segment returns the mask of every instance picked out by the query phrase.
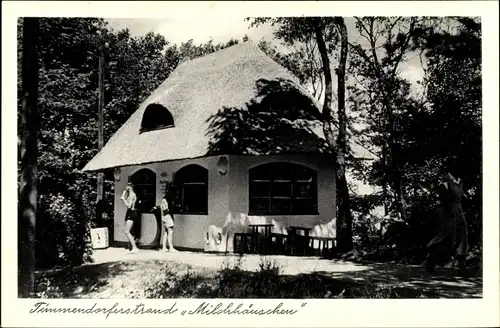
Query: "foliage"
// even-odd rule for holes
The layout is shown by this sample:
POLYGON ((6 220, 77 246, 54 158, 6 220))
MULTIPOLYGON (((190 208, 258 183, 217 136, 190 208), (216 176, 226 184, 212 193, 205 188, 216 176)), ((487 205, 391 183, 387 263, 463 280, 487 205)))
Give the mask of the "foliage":
POLYGON ((426 20, 414 17, 364 17, 355 19, 356 28, 360 36, 360 42, 351 43, 351 53, 350 72, 357 82, 349 87, 351 111, 358 113, 363 122, 362 127, 358 133, 369 134, 371 146, 378 150, 379 158, 372 166, 380 169, 372 171, 372 180, 376 181, 378 185, 382 185, 391 189, 394 199, 390 202, 401 218, 406 219, 404 183, 402 175, 404 170, 404 143, 402 130, 412 113, 418 112, 418 103, 411 97, 411 90, 409 82, 399 76, 398 70, 407 58, 415 33, 426 20))
POLYGON ((347 118, 345 108, 345 84, 346 64, 348 52, 347 46, 348 36, 344 18, 340 17, 290 17, 264 18, 246 18, 250 22, 250 27, 268 23, 275 28, 273 34, 276 38, 282 40, 285 46, 291 47, 298 46, 298 49, 285 56, 279 56, 265 44, 261 43, 261 47, 271 53, 273 57, 280 59, 284 66, 297 76, 300 82, 313 90, 313 96, 322 100, 322 108, 319 116, 325 138, 331 152, 334 156, 332 163, 336 173, 337 200, 336 205, 336 222, 338 241, 338 250, 342 252, 352 249, 352 215, 350 207, 350 198, 346 176, 346 159, 348 155, 348 144, 346 136, 347 118), (339 56, 338 66, 335 70, 337 77, 337 85, 338 97, 336 114, 332 109, 333 93, 333 85, 331 65, 331 57, 339 56), (332 127, 335 122, 335 113, 338 121, 338 129, 335 134, 332 127), (340 43, 339 51, 335 52, 338 47, 340 43))
POLYGON ((36 230, 36 246, 37 266, 40 270, 60 266, 67 266, 79 264, 83 261, 90 261, 90 232, 87 228, 86 216, 76 208, 77 201, 73 201, 69 200, 60 194, 54 195, 51 194, 40 197, 40 208, 37 225, 43 228, 36 230))
MULTIPOLYGON (((181 61, 189 60, 209 54, 223 49, 240 43, 239 39, 231 38, 230 40, 224 43, 214 44, 213 38, 207 42, 203 44, 195 45, 193 40, 191 39, 186 42, 182 42, 178 50, 179 56, 181 61)), ((243 40, 244 41, 248 39, 247 35, 243 40)))
POLYGON ((278 51, 277 47, 268 41, 262 40, 258 43, 258 47, 276 62, 280 64, 296 77, 301 85, 307 86, 311 90, 311 94, 316 100, 320 101, 324 91, 324 79, 322 75, 322 66, 318 59, 319 56, 316 44, 313 40, 309 39, 302 45, 296 45, 294 51, 287 53, 283 53, 278 51))
POLYGON ((481 63, 481 25, 479 21, 473 18, 464 17, 457 20, 458 24, 456 32, 438 31, 426 36, 423 48, 427 62, 427 75, 423 82, 426 87, 426 97, 430 117, 426 131, 421 142, 433 146, 423 152, 423 156, 430 161, 441 160, 442 165, 450 167, 453 173, 461 178, 464 182, 466 193, 464 204, 469 225, 471 244, 481 243, 482 220, 482 90, 481 63))
MULTIPOLYGON (((365 145, 378 155, 378 159, 371 163, 357 163, 353 169, 357 177, 371 184, 383 187, 382 197, 391 216, 401 211, 399 202, 402 198, 408 226, 391 231, 403 244, 400 253, 405 252, 417 262, 425 251, 425 246, 436 229, 438 202, 436 188, 439 175, 446 169, 450 169, 464 181, 467 196, 463 202, 469 226, 470 245, 477 246, 481 239, 481 86, 481 52, 480 23, 471 17, 441 19, 419 18, 382 18, 364 17, 356 22, 364 42, 351 44, 351 56, 350 69, 353 82, 349 88, 351 112, 356 113, 357 119, 351 126, 354 134, 361 135, 366 141, 365 145), (415 85, 399 74, 398 68, 411 57, 419 56, 426 76, 419 83, 421 93, 415 92, 415 85), (398 198, 397 182, 401 184, 401 193, 398 198), (399 182, 395 174, 400 174, 399 182)), ((361 207, 361 211, 367 213, 369 209, 361 207)))
POLYGON ((281 274, 282 269, 277 262, 262 257, 257 272, 244 271, 241 267, 241 257, 234 263, 225 262, 218 272, 207 280, 207 276, 188 269, 183 275, 167 270, 164 275, 165 280, 148 288, 146 294, 146 298, 169 298, 188 297, 211 298, 331 298, 340 297, 347 293, 360 294, 364 291, 358 290, 356 284, 349 282, 332 280, 316 274, 305 274, 294 276, 286 276, 281 274))
MULTIPOLYGON (((395 243, 402 256, 389 252, 393 258, 420 258, 426 243, 434 232, 437 209, 436 177, 451 163, 464 182, 467 195, 463 202, 469 225, 469 236, 472 247, 480 247, 482 226, 481 47, 481 22, 475 18, 364 17, 355 20, 360 38, 350 40, 347 103, 347 126, 353 136, 378 157, 374 162, 346 161, 347 168, 360 180, 382 188, 372 196, 352 197, 354 241, 358 247, 368 250, 375 248, 390 249, 390 243, 395 243), (420 56, 425 75, 418 88, 399 72, 413 56, 420 56), (386 224, 395 227, 382 234, 374 226, 397 216, 404 212, 405 226, 391 221, 386 224), (373 208, 386 204, 387 216, 381 220, 368 215, 373 208)), ((39 267, 47 267, 79 264, 89 255, 88 228, 97 225, 108 225, 112 222, 95 222, 96 176, 79 171, 97 152, 97 70, 99 53, 105 55, 105 142, 122 125, 138 106, 180 63, 238 43, 236 38, 217 45, 212 41, 197 46, 191 39, 178 46, 169 44, 161 35, 149 33, 141 37, 133 37, 128 30, 109 31, 104 20, 89 18, 41 18, 40 25, 39 111, 41 116, 39 139, 39 200, 37 230, 37 258, 39 267)), ((257 46, 297 77, 300 83, 311 90, 317 99, 323 98, 327 85, 315 32, 320 26, 330 62, 337 62, 339 51, 339 34, 334 17, 314 18, 289 17, 285 18, 256 18, 251 20, 251 26, 268 23, 274 27, 274 37, 282 41, 288 51, 282 52, 269 42, 261 41, 257 46)), ((106 171, 105 200, 108 217, 112 218, 113 189, 112 174, 106 171)), ((20 64, 22 52, 22 20, 18 23, 18 60, 20 64)), ((337 126, 340 117, 332 110, 328 123, 337 126)), ((17 90, 22 91, 19 73, 17 90)))
MULTIPOLYGON (((39 108, 41 129, 38 134, 40 155, 38 160, 39 178, 39 213, 37 225, 38 240, 36 252, 39 267, 74 265, 82 263, 90 253, 88 230, 96 225, 112 226, 113 180, 111 172, 105 172, 104 198, 105 222, 96 222, 96 175, 79 171, 97 152, 97 109, 98 59, 101 52, 105 58, 104 113, 104 141, 106 142, 137 108, 140 103, 169 75, 182 60, 190 59, 238 43, 234 39, 222 44, 195 45, 191 40, 179 46, 170 45, 164 37, 152 32, 140 37, 132 37, 128 29, 116 31, 108 29, 105 20, 90 18, 41 18, 40 23, 40 44, 38 48, 40 61, 39 78, 39 108)), ((22 21, 18 23, 18 62, 22 57, 22 21)), ((18 90, 20 90, 20 78, 18 78, 18 90)))

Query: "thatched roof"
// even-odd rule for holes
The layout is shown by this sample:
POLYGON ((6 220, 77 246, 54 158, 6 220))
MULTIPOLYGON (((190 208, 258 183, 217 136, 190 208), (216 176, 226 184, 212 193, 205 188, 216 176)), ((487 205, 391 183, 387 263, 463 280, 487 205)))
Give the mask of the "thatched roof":
POLYGON ((277 116, 287 112, 285 107, 299 107, 303 112, 307 110, 316 115, 319 111, 317 106, 310 96, 301 89, 288 71, 271 59, 251 42, 245 42, 199 58, 180 64, 172 73, 139 107, 119 130, 114 134, 103 148, 85 167, 84 171, 93 171, 116 167, 207 156, 222 153, 233 153, 255 155, 273 154, 288 152, 319 152, 323 147, 321 129, 316 126, 317 121, 306 114, 285 118, 277 116), (171 112, 175 127, 140 133, 141 123, 145 109, 149 104, 161 104, 171 112), (258 109, 250 110, 264 104, 266 97, 272 94, 278 95, 272 103, 273 110, 261 114, 258 109), (279 91, 292 89, 293 93, 284 93, 279 91), (237 131, 225 131, 233 129, 237 131))

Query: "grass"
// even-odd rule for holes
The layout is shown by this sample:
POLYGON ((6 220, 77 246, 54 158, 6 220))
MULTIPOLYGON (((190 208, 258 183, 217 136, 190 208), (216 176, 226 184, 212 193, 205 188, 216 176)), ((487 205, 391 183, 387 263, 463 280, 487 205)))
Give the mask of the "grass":
POLYGON ((177 298, 181 297, 210 298, 335 298, 424 298, 435 295, 427 290, 388 286, 382 286, 372 283, 360 283, 349 281, 329 278, 319 273, 293 275, 281 275, 282 270, 275 262, 262 258, 257 272, 242 271, 240 267, 240 262, 225 264, 218 274, 208 278, 196 273, 190 272, 176 279, 167 279, 168 284, 162 284, 160 288, 151 289, 148 296, 152 298, 177 298))
POLYGON ((278 262, 262 257, 256 271, 246 271, 242 269, 243 256, 232 260, 226 260, 219 270, 192 266, 176 262, 155 260, 106 263, 51 273, 42 273, 37 276, 35 297, 48 298, 197 298, 400 298, 432 298, 447 297, 466 297, 460 291, 448 290, 446 294, 436 285, 407 285, 396 282, 384 283, 370 279, 357 281, 343 277, 335 278, 323 272, 293 275, 285 275, 278 262))

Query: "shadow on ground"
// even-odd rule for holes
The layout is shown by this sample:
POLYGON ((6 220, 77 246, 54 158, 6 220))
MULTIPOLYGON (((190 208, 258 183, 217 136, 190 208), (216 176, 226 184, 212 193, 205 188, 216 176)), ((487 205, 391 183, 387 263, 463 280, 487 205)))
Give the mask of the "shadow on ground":
POLYGON ((404 298, 424 297, 427 298, 481 298, 483 291, 482 276, 480 272, 471 272, 470 276, 466 277, 457 276, 457 271, 453 268, 443 267, 437 269, 435 273, 429 273, 423 267, 412 265, 405 265, 381 263, 372 263, 368 264, 364 263, 362 270, 357 270, 338 272, 331 272, 321 271, 316 273, 334 279, 341 279, 345 281, 349 281, 362 282, 367 285, 376 285, 383 289, 391 290, 391 297, 404 298))
POLYGON ((419 268, 414 267, 385 264, 363 264, 361 269, 352 264, 352 270, 339 272, 319 271, 294 275, 282 274, 280 267, 272 263, 263 264, 256 272, 243 271, 237 264, 226 265, 218 270, 191 266, 181 263, 157 260, 116 262, 88 265, 72 270, 38 274, 35 297, 52 298, 113 298, 117 299, 138 298, 478 298, 482 297, 482 277, 461 278, 454 276, 454 269, 442 269, 432 275, 419 268))
POLYGON ((83 295, 102 289, 106 286, 111 278, 121 275, 126 269, 126 264, 121 262, 107 263, 88 265, 83 267, 66 269, 47 272, 37 272, 35 276, 35 293, 34 297, 49 298, 79 298, 83 295))

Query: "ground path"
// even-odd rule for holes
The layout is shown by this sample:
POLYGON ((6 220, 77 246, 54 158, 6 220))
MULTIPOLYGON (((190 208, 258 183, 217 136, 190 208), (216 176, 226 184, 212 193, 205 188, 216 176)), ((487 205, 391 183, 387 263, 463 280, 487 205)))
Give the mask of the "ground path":
POLYGON ((76 287, 69 295, 73 297, 107 298, 142 297, 141 284, 145 281, 158 281, 164 273, 161 268, 166 263, 176 266, 176 271, 194 270, 207 275, 212 275, 222 268, 233 265, 239 262, 241 270, 250 271, 258 271, 263 260, 276 265, 281 269, 281 275, 288 276, 315 274, 331 280, 358 282, 372 285, 385 286, 409 290, 427 290, 426 294, 432 297, 451 298, 482 298, 482 276, 464 278, 456 277, 454 269, 446 268, 438 269, 436 273, 432 274, 427 273, 422 267, 415 266, 381 263, 356 263, 348 261, 323 259, 316 257, 304 257, 273 255, 268 256, 250 255, 239 256, 232 254, 214 254, 191 252, 168 253, 155 250, 141 250, 133 255, 123 248, 109 248, 105 250, 96 250, 93 255, 94 263, 82 266, 77 271, 86 273, 88 281, 86 285, 80 282, 80 287, 76 287))

